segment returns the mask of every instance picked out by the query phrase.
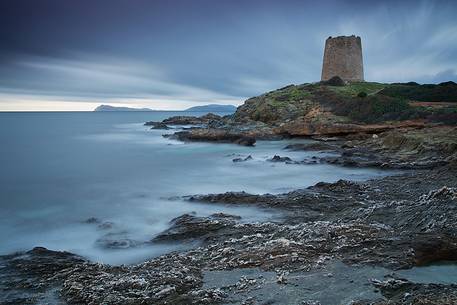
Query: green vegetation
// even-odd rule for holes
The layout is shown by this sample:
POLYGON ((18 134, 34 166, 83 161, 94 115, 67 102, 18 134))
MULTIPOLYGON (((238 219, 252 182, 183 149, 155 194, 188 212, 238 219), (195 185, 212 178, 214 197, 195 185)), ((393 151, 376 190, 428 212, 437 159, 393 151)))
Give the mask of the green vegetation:
POLYGON ((337 115, 349 117, 352 120, 365 123, 376 123, 386 121, 404 120, 411 119, 423 118, 430 113, 426 111, 421 107, 414 107, 410 106, 407 100, 378 95, 370 95, 364 98, 354 97, 349 97, 339 98, 337 103, 333 103, 331 111, 337 115))
POLYGON ((435 110, 431 110, 432 114, 427 117, 430 121, 438 123, 443 123, 449 125, 457 125, 457 107, 448 107, 444 108, 440 108, 435 110))
POLYGON ((267 97, 279 102, 292 101, 290 100, 296 101, 303 100, 309 98, 311 95, 307 87, 307 83, 303 85, 290 85, 282 88, 275 91, 270 92, 266 94, 267 97))
POLYGON ((329 89, 337 93, 344 94, 342 95, 349 96, 357 96, 360 92, 364 92, 368 94, 366 95, 371 95, 376 93, 388 86, 387 84, 372 82, 355 82, 344 86, 328 86, 329 89))
POLYGON ((367 97, 367 93, 363 91, 360 92, 356 95, 361 98, 363 98, 367 97))
POLYGON ((453 82, 447 82, 436 85, 432 84, 428 84, 420 85, 413 82, 400 84, 401 83, 392 84, 380 91, 380 95, 381 94, 392 97, 403 98, 416 101, 431 102, 457 102, 457 84, 453 82))
POLYGON ((427 107, 429 105, 411 104, 409 98, 404 98, 402 94, 384 94, 394 91, 386 91, 392 88, 396 89, 405 87, 412 88, 422 88, 418 90, 411 90, 407 92, 421 92, 429 87, 436 91, 435 87, 446 88, 456 86, 453 82, 437 85, 420 85, 415 83, 399 84, 387 84, 367 82, 359 82, 341 86, 325 85, 321 83, 290 85, 248 100, 242 107, 242 111, 237 111, 237 115, 266 123, 279 122, 296 119, 305 115, 312 109, 319 105, 324 112, 328 111, 340 118, 349 122, 372 123, 419 119, 426 119, 433 122, 457 125, 457 107, 443 107, 442 105, 427 107))

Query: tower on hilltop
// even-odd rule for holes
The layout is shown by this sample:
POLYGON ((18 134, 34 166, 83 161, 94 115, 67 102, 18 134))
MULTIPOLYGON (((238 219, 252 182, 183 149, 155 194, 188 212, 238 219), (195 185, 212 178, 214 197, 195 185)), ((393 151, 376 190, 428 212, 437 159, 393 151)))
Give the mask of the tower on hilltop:
POLYGON ((363 64, 361 40, 359 36, 351 35, 353 36, 340 36, 332 38, 332 36, 326 39, 321 78, 322 81, 326 81, 337 75, 346 82, 351 82, 364 81, 363 70, 363 64))

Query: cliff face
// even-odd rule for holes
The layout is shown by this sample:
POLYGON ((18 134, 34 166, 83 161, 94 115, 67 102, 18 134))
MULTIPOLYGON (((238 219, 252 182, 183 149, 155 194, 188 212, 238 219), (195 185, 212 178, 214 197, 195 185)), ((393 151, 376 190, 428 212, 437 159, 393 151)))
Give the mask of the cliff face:
POLYGON ((326 40, 324 53, 322 73, 321 80, 324 81, 328 80, 337 75, 345 81, 351 82, 364 80, 363 71, 363 63, 362 52, 361 37, 352 36, 340 36, 334 38, 330 37, 326 40))

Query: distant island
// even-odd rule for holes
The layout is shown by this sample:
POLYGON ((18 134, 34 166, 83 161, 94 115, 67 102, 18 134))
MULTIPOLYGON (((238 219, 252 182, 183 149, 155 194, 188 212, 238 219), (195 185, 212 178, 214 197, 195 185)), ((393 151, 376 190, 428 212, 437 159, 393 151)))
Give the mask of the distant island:
MULTIPOLYGON (((209 105, 194 106, 182 111, 195 112, 235 112, 237 108, 236 106, 230 105, 208 104, 209 105)), ((149 108, 142 108, 120 107, 108 105, 100 105, 94 109, 94 112, 134 112, 157 111, 149 108)))
POLYGON ((94 109, 94 112, 121 112, 125 111, 134 112, 155 111, 149 108, 135 108, 125 107, 121 107, 106 105, 100 105, 94 109))
POLYGON ((210 104, 206 105, 190 107, 184 111, 201 112, 235 112, 237 108, 236 106, 230 105, 229 105, 210 104))

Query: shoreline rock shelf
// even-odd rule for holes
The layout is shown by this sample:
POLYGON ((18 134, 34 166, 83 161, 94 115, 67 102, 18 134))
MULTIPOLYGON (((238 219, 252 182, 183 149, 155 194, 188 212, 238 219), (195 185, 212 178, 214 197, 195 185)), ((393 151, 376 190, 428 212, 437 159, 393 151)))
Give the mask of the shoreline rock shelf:
MULTIPOLYGON (((200 240, 200 246, 194 249, 166 254, 138 265, 126 266, 112 266, 92 263, 69 253, 37 248, 31 251, 2 257, 2 290, 16 297, 17 303, 41 299, 55 289, 60 292, 62 301, 71 304, 126 304, 130 303, 157 304, 212 304, 228 302, 234 297, 234 289, 243 291, 241 301, 264 302, 275 296, 256 295, 256 291, 268 289, 270 281, 263 281, 264 272, 272 272, 282 279, 279 285, 286 285, 289 291, 309 291, 311 297, 305 299, 301 292, 290 304, 299 304, 303 301, 316 301, 311 295, 337 275, 330 275, 328 269, 337 260, 355 272, 374 267, 387 269, 389 276, 380 276, 364 283, 380 291, 369 299, 376 304, 409 304, 422 299, 429 300, 431 304, 451 304, 457 300, 454 284, 424 284, 395 279, 395 270, 444 261, 457 260, 457 231, 455 225, 457 218, 457 179, 454 168, 446 166, 427 170, 419 170, 359 183, 342 180, 332 183, 319 183, 309 188, 278 195, 252 195, 244 192, 207 195, 197 195, 186 197, 188 201, 223 204, 250 205, 282 211, 285 215, 281 221, 257 223, 243 223, 234 215, 217 214, 207 217, 184 215, 172 221, 173 226, 152 241, 158 243, 175 240, 189 241, 200 240), (234 271, 233 276, 243 269, 250 270, 250 276, 244 279, 241 274, 235 286, 212 281, 210 286, 205 274, 219 270, 234 271), (296 274, 309 274, 319 274, 323 284, 318 287, 293 279, 296 274), (27 286, 23 286, 23 281, 31 281, 27 286)), ((347 280, 350 285, 350 275, 347 280)))

